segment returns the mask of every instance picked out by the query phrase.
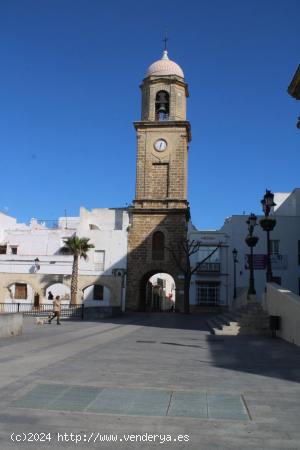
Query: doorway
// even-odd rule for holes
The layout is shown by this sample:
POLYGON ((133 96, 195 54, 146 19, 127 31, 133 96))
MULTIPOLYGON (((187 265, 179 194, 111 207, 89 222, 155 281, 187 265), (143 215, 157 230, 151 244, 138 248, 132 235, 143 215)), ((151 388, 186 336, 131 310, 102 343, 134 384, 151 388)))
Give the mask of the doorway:
POLYGON ((148 312, 171 312, 175 311, 176 293, 176 287, 174 278, 170 274, 163 272, 157 272, 153 273, 149 273, 144 276, 141 281, 140 298, 140 310, 148 312))

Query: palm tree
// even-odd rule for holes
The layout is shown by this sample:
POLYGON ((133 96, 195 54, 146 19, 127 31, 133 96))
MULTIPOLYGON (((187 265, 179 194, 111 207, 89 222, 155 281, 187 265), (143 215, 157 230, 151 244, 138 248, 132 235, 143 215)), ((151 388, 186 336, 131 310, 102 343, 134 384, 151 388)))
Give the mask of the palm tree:
POLYGON ((89 238, 81 238, 75 235, 70 237, 65 240, 65 246, 61 250, 68 253, 73 255, 73 261, 71 283, 71 300, 70 304, 73 305, 77 304, 78 277, 79 259, 82 257, 85 261, 88 257, 87 253, 90 249, 94 248, 94 245, 89 243, 89 238))

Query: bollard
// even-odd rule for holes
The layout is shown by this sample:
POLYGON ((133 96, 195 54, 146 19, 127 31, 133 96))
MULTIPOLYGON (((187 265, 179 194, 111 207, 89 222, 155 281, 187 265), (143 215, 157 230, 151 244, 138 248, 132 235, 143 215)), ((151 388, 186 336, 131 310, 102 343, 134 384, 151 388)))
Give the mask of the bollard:
POLYGON ((269 319, 269 323, 270 329, 272 333, 272 337, 276 338, 276 331, 280 329, 280 316, 274 315, 270 315, 269 319))

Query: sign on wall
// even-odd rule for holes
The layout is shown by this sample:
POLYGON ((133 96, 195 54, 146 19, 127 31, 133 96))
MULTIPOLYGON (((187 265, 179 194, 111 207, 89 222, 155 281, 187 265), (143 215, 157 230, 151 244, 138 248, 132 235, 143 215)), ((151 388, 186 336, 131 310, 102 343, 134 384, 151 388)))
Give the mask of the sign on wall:
MULTIPOLYGON (((275 254, 271 256, 271 261, 272 269, 277 270, 286 270, 288 265, 287 255, 275 254)), ((254 270, 266 270, 267 262, 267 255, 263 254, 254 254, 253 257, 253 266, 254 270)), ((250 254, 246 254, 245 257, 245 269, 249 271, 250 263, 250 254)))

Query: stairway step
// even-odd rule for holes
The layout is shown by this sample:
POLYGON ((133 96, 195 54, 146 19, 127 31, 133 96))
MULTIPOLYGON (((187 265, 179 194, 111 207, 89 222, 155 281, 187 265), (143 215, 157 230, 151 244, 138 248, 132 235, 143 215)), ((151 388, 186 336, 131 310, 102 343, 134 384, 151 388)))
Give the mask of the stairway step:
POLYGON ((231 313, 225 313, 223 314, 226 319, 230 322, 238 322, 239 316, 237 314, 231 313))
POLYGON ((205 319, 206 324, 210 332, 210 334, 214 335, 216 334, 215 325, 211 320, 212 319, 205 319))
POLYGON ((216 315, 218 316, 213 316, 208 319, 206 319, 206 323, 209 329, 211 334, 216 335, 223 335, 234 336, 238 334, 239 334, 240 327, 236 321, 231 321, 223 315, 216 315))

